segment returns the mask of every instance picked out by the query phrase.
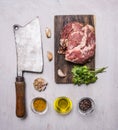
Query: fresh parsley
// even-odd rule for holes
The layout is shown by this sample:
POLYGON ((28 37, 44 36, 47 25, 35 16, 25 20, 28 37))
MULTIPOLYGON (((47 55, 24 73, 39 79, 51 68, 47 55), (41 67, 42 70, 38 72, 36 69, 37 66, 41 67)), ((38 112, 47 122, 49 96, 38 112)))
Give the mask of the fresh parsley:
POLYGON ((104 70, 108 67, 104 67, 96 70, 90 70, 90 68, 89 67, 84 65, 84 66, 75 65, 72 69, 71 71, 73 76, 72 81, 75 85, 76 84, 80 86, 81 84, 85 84, 88 85, 88 84, 96 82, 97 78, 98 80, 97 74, 100 73, 104 72, 104 70))

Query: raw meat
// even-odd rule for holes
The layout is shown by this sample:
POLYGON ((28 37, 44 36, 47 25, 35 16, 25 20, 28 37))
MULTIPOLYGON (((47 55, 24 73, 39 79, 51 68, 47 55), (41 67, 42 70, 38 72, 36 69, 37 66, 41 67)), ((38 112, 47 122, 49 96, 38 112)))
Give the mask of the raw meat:
POLYGON ((94 27, 90 25, 88 25, 88 24, 84 26, 84 25, 78 22, 71 22, 64 26, 64 28, 62 29, 60 41, 60 47, 58 53, 63 54, 65 54, 65 60, 75 63, 83 64, 85 63, 95 55, 95 34, 94 27))

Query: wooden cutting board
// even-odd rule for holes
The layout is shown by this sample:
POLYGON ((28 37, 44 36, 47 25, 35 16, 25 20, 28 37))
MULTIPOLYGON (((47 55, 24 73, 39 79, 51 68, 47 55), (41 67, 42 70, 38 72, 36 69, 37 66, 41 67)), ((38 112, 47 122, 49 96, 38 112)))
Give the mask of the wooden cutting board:
MULTIPOLYGON (((55 82, 58 83, 72 83, 72 75, 71 71, 72 67, 76 64, 66 61, 65 62, 64 55, 62 55, 58 54, 58 50, 60 42, 60 33, 63 27, 68 23, 73 21, 77 21, 84 24, 84 25, 89 24, 95 27, 95 16, 93 15, 59 15, 54 17, 54 40, 55 48, 54 46, 55 55, 54 53, 55 57, 55 63, 54 61, 55 66, 55 82), (68 75, 64 78, 59 77, 57 73, 58 69, 60 69, 68 75)), ((91 69, 95 69, 95 55, 88 64, 87 62, 86 65, 90 67, 91 69)))

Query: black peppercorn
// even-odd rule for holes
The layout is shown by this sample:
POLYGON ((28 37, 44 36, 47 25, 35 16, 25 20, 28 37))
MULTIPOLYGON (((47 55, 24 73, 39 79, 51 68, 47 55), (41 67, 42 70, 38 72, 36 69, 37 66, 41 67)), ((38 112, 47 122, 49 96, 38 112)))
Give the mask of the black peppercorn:
POLYGON ((85 112, 90 109, 91 109, 92 105, 92 104, 89 98, 88 98, 81 100, 79 104, 80 111, 81 110, 85 112))

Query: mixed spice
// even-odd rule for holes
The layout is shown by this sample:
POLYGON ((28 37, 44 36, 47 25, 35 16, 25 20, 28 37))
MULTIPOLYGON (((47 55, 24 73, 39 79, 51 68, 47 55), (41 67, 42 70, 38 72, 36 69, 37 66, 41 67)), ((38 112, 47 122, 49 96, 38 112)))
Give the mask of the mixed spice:
POLYGON ((45 100, 42 98, 36 98, 33 103, 33 107, 35 111, 39 112, 43 112, 46 108, 47 105, 46 100, 45 100))

